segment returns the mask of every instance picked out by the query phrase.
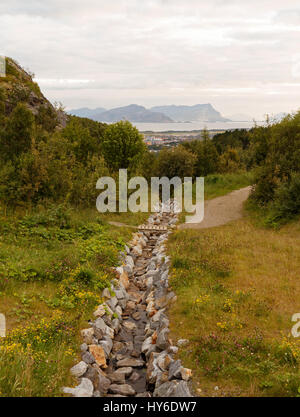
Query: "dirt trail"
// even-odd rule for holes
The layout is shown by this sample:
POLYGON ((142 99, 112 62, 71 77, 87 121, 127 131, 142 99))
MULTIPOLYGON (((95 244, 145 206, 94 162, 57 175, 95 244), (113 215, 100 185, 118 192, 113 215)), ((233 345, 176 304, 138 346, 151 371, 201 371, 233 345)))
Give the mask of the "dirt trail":
POLYGON ((193 223, 185 223, 178 226, 178 229, 202 229, 214 227, 218 226, 223 225, 231 221, 236 220, 242 217, 243 204, 247 199, 249 195, 251 190, 251 186, 249 186, 244 188, 234 191, 224 196, 219 197, 209 200, 205 201, 204 210, 204 217, 203 221, 199 223, 196 216, 193 223))

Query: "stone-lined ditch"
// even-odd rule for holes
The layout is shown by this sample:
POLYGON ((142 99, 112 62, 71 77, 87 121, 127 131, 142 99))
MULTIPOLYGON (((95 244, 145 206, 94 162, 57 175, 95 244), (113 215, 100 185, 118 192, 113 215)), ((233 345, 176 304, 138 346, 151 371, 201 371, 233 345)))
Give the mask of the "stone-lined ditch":
MULTIPOLYGON (((168 287, 169 258, 165 254, 165 243, 171 230, 177 221, 177 216, 174 212, 168 213, 162 211, 149 217, 148 224, 168 227, 168 231, 146 231, 135 233, 130 243, 121 254, 122 266, 116 267, 116 279, 111 284, 111 288, 107 288, 103 291, 104 303, 98 306, 89 328, 82 330, 83 343, 81 349, 82 360, 71 369, 71 373, 79 379, 79 385, 74 388, 63 387, 63 391, 77 397, 120 397, 125 396, 148 397, 192 397, 187 382, 191 376, 191 370, 183 367, 180 361, 174 358, 178 350, 169 338, 169 321, 166 314, 166 309, 170 303, 176 301, 176 296, 168 287)), ((188 341, 180 340, 179 346, 188 341)))

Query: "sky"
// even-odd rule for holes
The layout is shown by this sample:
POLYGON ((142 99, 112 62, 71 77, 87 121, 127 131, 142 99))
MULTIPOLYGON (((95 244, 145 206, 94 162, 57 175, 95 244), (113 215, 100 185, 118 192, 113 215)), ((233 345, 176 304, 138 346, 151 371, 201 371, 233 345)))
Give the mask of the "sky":
POLYGON ((34 72, 44 94, 50 100, 60 102, 68 109, 83 107, 100 107, 111 108, 135 103, 147 107, 166 104, 187 104, 210 103, 225 116, 240 113, 259 119, 266 114, 295 111, 300 108, 300 0, 204 0, 63 0, 11 0, 0 2, 0 54, 14 58, 25 68, 34 72))

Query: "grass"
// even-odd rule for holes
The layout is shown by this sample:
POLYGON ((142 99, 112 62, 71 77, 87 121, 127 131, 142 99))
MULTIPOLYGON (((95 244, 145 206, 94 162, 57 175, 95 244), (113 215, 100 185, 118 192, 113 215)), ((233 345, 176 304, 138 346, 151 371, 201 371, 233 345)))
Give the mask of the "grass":
POLYGON ((204 193, 205 199, 210 199, 221 196, 227 194, 232 191, 242 188, 246 187, 253 184, 253 173, 250 171, 240 171, 242 172, 223 174, 212 174, 205 177, 204 184, 204 193))
POLYGON ((169 253, 172 259, 171 285, 179 297, 170 312, 171 331, 173 339, 186 338, 190 340, 190 344, 180 350, 180 356, 185 366, 190 367, 194 375, 193 382, 196 395, 217 396, 298 396, 300 392, 300 340, 290 336, 292 325, 291 316, 299 311, 300 287, 299 279, 300 269, 300 222, 296 221, 276 231, 258 226, 251 218, 245 218, 220 227, 198 231, 194 230, 177 231, 169 238, 169 253))
POLYGON ((99 214, 96 209, 72 210, 59 206, 25 213, 0 213, 0 312, 6 314, 7 324, 7 337, 0 341, 0 396, 62 396, 61 386, 77 384, 68 371, 79 359, 80 329, 88 326, 87 322, 96 306, 100 303, 102 290, 114 276, 111 267, 117 265, 119 252, 132 233, 132 229, 115 227, 108 224, 109 220, 124 222, 134 225, 141 223, 147 214, 99 214))

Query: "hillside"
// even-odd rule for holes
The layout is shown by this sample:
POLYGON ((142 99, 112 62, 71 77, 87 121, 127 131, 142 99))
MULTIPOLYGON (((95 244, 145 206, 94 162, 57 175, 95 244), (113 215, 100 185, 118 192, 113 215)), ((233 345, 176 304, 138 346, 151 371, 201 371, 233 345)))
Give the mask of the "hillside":
POLYGON ((214 109, 214 108, 211 104, 207 103, 208 104, 197 104, 192 106, 180 105, 172 105, 156 106, 151 108, 152 111, 157 112, 161 112, 172 119, 177 122, 195 121, 206 122, 229 121, 229 119, 224 118, 221 113, 214 109))
POLYGON ((45 97, 42 93, 37 83, 33 81, 33 74, 25 70, 14 60, 10 58, 6 58, 6 77, 0 77, 0 100, 4 105, 4 111, 6 116, 10 115, 18 103, 24 103, 33 114, 37 120, 43 118, 43 120, 48 119, 48 122, 51 122, 52 127, 65 127, 68 117, 62 110, 57 110, 45 97))

